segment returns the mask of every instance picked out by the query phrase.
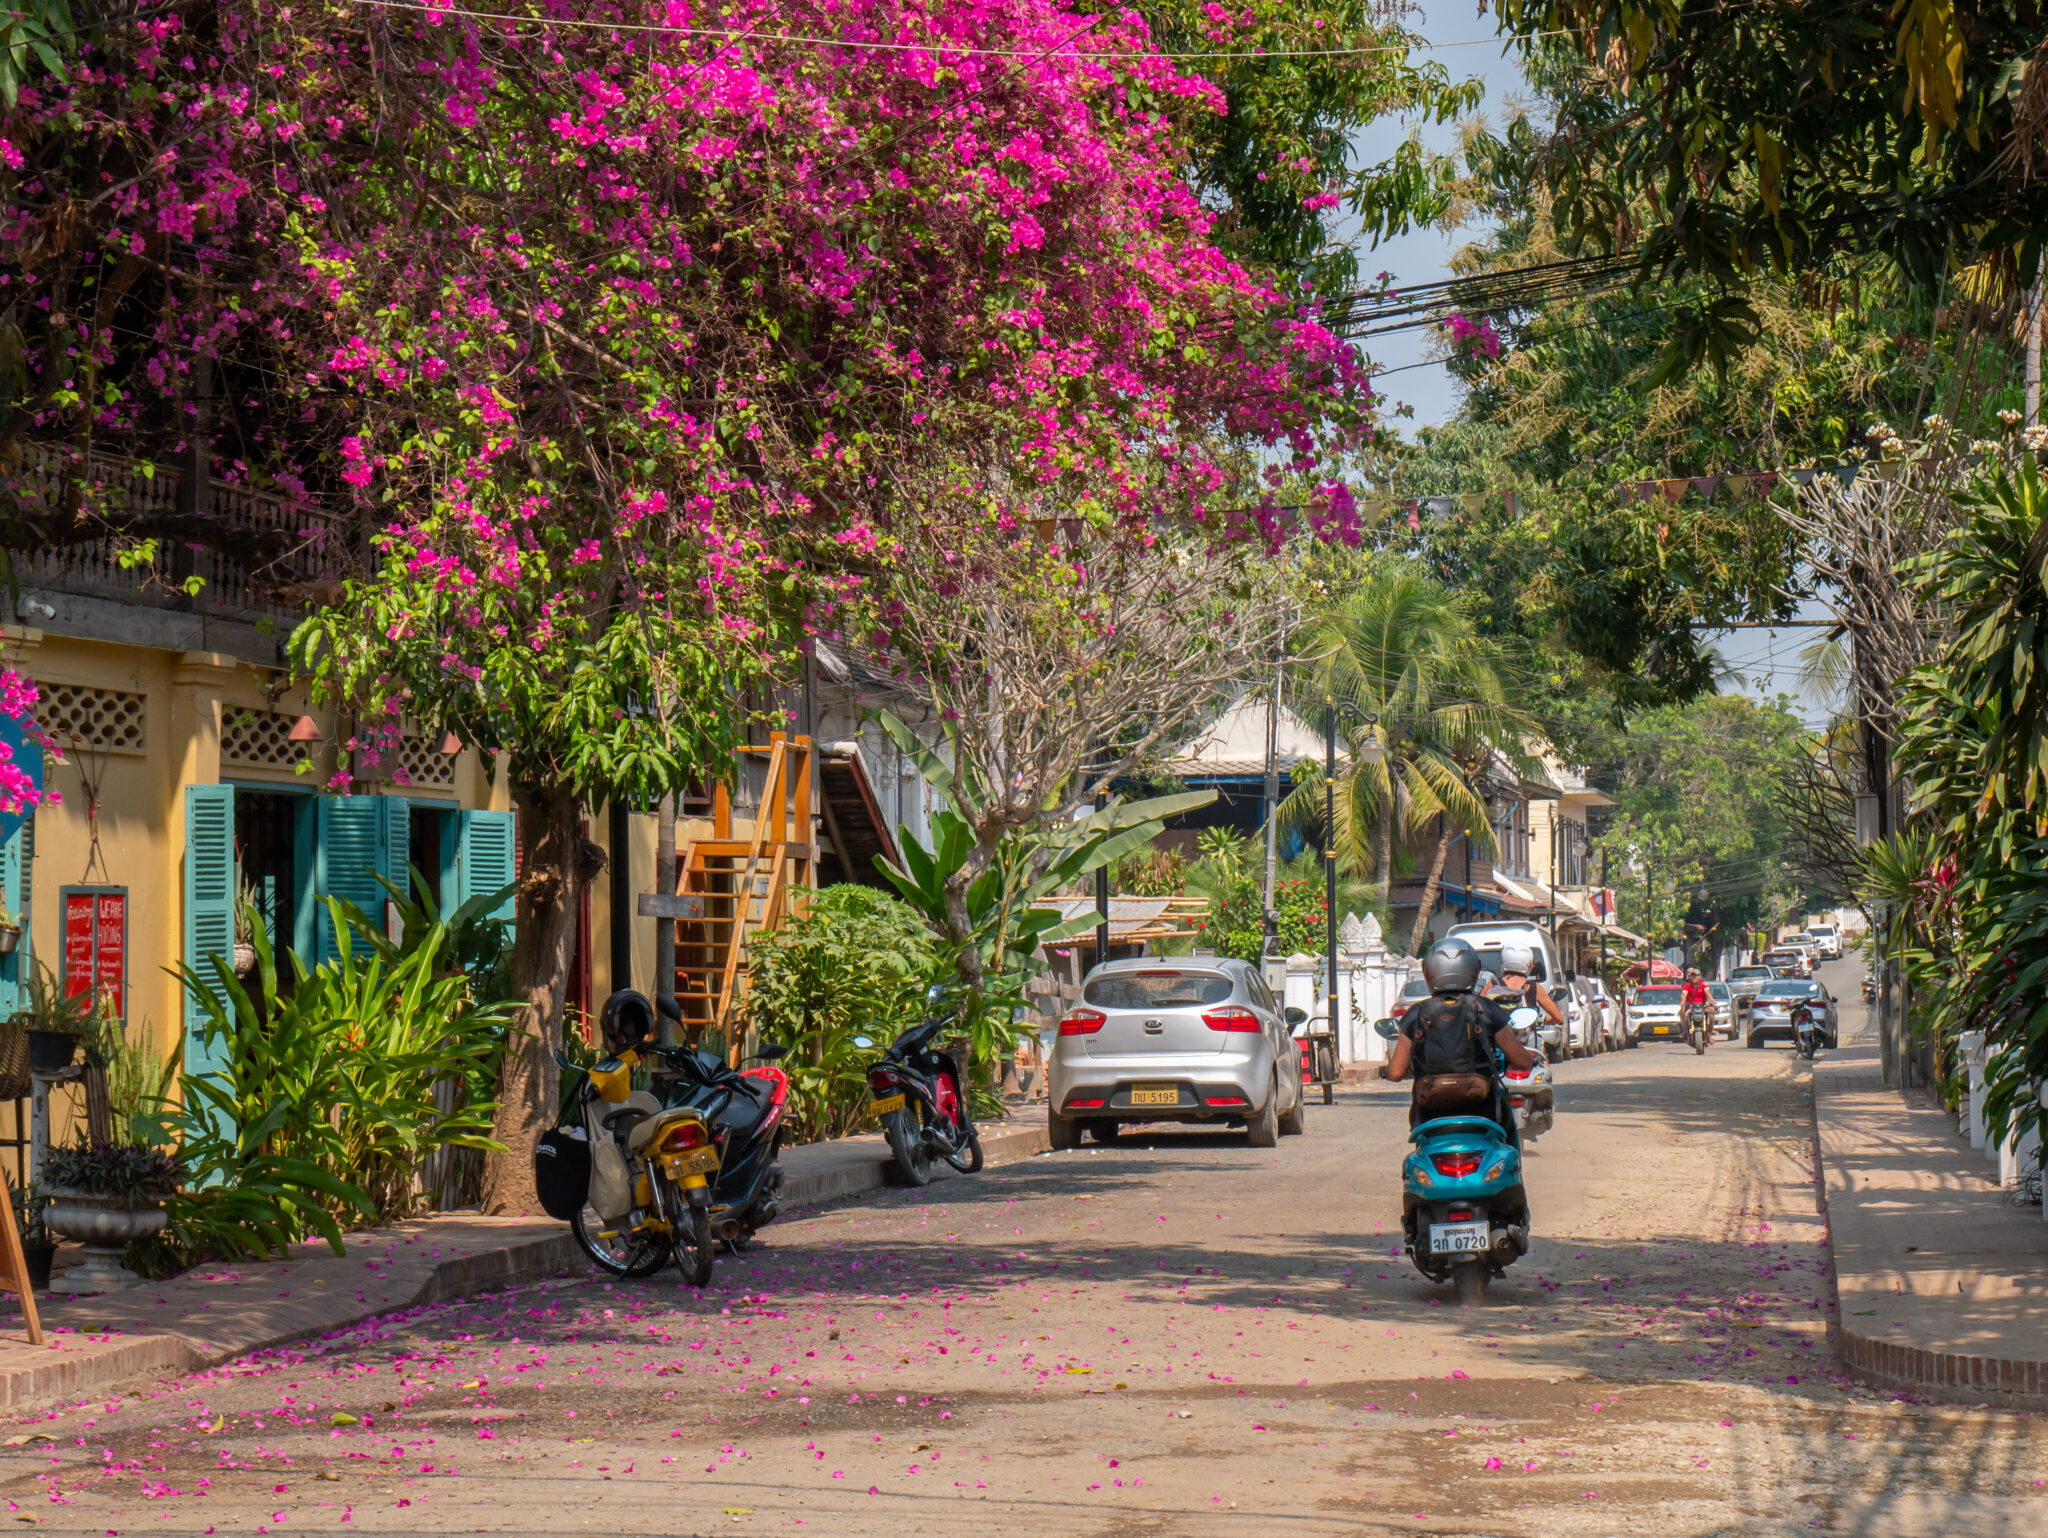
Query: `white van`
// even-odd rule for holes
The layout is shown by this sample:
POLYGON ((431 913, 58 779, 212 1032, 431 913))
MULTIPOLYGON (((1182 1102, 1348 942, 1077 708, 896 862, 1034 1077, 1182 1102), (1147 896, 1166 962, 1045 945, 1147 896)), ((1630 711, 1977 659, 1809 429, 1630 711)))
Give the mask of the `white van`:
POLYGON ((1595 1036, 1601 1026, 1570 985, 1549 932, 1527 921, 1500 920, 1453 925, 1446 936, 1463 939, 1480 953, 1482 969, 1500 976, 1502 948, 1512 945, 1524 945, 1532 951, 1534 980, 1544 984, 1566 1018, 1564 1027, 1548 1026, 1544 1033, 1546 1048, 1553 1057, 1589 1056, 1600 1049, 1595 1036))

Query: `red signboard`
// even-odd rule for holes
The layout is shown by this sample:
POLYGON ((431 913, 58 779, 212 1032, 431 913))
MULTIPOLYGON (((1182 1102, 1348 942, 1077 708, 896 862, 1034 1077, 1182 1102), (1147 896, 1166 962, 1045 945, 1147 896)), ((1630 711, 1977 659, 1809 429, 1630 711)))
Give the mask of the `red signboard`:
POLYGON ((115 887, 67 887, 60 889, 62 928, 62 988, 66 998, 91 993, 125 1023, 127 889, 115 887))

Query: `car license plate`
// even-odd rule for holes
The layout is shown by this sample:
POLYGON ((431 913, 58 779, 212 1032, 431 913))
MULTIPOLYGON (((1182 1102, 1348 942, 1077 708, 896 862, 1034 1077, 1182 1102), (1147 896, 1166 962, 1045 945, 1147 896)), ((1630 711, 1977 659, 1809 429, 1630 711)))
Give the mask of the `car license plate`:
POLYGON ((664 1167, 669 1178, 678 1178, 693 1174, 715 1172, 720 1164, 717 1148, 709 1146, 666 1157, 664 1167))
POLYGON ((905 1103, 905 1095, 899 1094, 877 1099, 871 1104, 871 1111, 878 1117, 901 1109, 905 1103))
POLYGON ((1170 1085, 1133 1085, 1130 1094, 1130 1102, 1133 1106, 1150 1105, 1178 1105, 1180 1097, 1178 1087, 1170 1085))
POLYGON ((1459 1254, 1482 1253, 1491 1249, 1488 1224, 1481 1222, 1468 1223, 1434 1224, 1430 1225, 1430 1250, 1432 1254, 1459 1254))
POLYGON ((1662 1036, 1670 1034, 1672 1027, 1668 1025, 1661 1024, 1652 1027, 1654 1034, 1662 1036))

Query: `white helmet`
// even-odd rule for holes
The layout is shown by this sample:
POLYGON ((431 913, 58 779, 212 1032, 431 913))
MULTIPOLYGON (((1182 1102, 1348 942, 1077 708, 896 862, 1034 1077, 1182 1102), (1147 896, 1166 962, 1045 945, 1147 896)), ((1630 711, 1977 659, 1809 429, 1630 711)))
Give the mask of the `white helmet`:
POLYGON ((1532 948, 1524 945, 1504 946, 1501 953, 1501 970, 1503 975, 1514 974, 1527 976, 1532 972, 1534 953, 1532 948))

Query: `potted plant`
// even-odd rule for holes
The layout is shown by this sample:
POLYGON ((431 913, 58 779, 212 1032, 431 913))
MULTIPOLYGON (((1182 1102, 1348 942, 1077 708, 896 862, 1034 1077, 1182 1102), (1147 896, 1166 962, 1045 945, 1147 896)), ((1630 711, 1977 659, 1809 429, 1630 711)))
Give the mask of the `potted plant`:
POLYGON ((33 1291, 47 1291, 50 1285, 51 1271, 56 1243, 44 1220, 50 1197, 33 1181, 25 1190, 10 1187, 10 1195, 28 1272, 27 1282, 33 1291))
POLYGON ((0 955, 12 954, 18 949, 22 934, 22 923, 20 917, 0 902, 0 955))
POLYGON ((245 880, 240 885, 238 899, 234 907, 234 942, 232 956, 233 971, 239 976, 247 976, 256 966, 257 954, 253 941, 256 926, 261 916, 258 894, 254 886, 245 880))
POLYGON ((177 1154, 136 1143, 99 1141, 49 1149, 37 1181, 50 1200, 45 1219, 48 1229, 81 1242, 86 1260, 56 1280, 51 1290, 69 1294, 112 1292, 136 1284, 142 1279, 121 1263, 127 1245, 160 1232, 168 1221, 162 1203, 178 1189, 184 1170, 177 1154))
POLYGON ((53 1075, 72 1065, 81 1038, 93 1030, 93 999, 88 993, 66 999, 53 972, 45 965, 38 964, 27 979, 28 1006, 14 1017, 27 1031, 31 1071, 53 1075))

